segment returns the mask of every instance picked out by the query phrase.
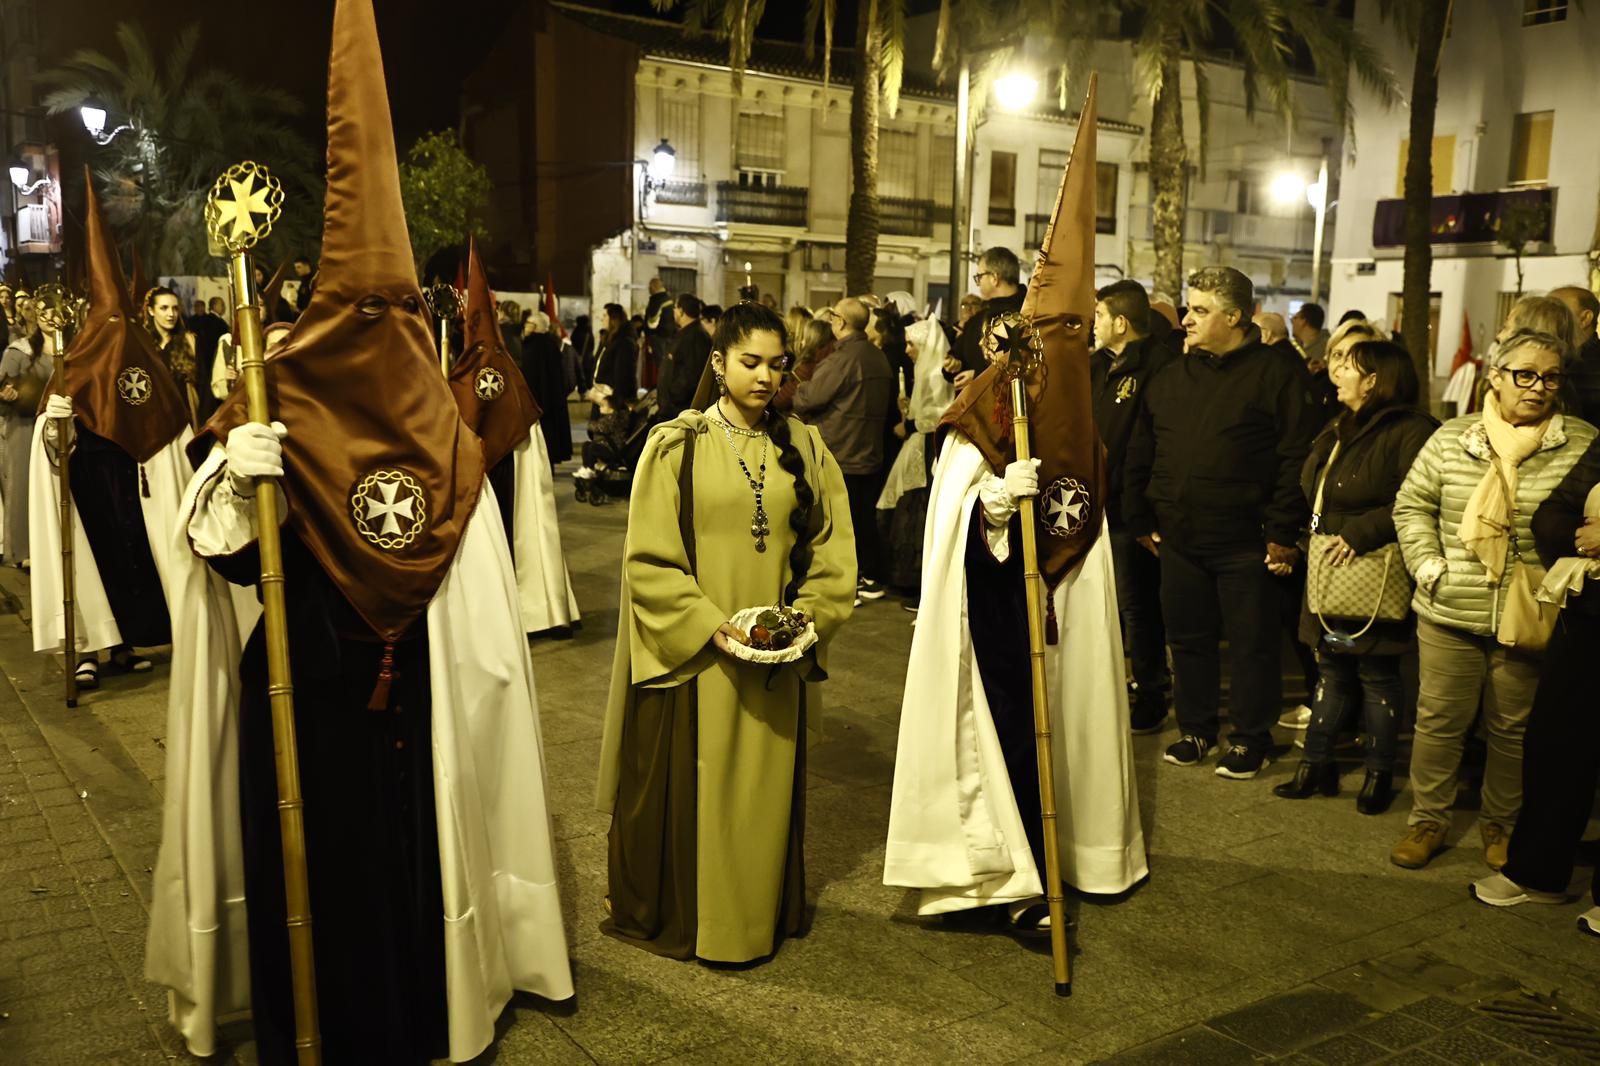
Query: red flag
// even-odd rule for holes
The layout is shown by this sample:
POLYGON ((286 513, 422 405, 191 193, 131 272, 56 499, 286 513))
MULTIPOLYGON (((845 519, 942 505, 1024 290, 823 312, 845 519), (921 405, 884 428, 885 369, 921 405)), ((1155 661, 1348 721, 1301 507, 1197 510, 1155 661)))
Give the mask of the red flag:
POLYGON ((1470 322, 1467 312, 1463 311, 1463 321, 1462 338, 1457 351, 1454 356, 1451 369, 1451 374, 1467 363, 1473 361, 1473 343, 1470 322))
POLYGON ((554 291, 553 274, 547 274, 547 281, 544 291, 543 309, 550 319, 551 329, 556 336, 564 341, 567 337, 567 332, 559 317, 557 298, 554 291))

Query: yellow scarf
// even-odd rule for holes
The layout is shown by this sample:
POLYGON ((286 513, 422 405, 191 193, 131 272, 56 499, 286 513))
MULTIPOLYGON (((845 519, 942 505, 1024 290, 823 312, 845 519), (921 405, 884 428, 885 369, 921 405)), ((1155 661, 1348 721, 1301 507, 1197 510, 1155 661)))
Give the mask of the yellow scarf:
POLYGON ((1506 421, 1499 409, 1497 396, 1492 392, 1485 395, 1483 421, 1491 451, 1490 465, 1467 503, 1458 534, 1463 543, 1483 564, 1492 584, 1499 585, 1504 572, 1513 520, 1513 505, 1518 482, 1518 468, 1523 461, 1538 451, 1547 431, 1560 428, 1562 416, 1556 413, 1544 421, 1517 427, 1506 421))

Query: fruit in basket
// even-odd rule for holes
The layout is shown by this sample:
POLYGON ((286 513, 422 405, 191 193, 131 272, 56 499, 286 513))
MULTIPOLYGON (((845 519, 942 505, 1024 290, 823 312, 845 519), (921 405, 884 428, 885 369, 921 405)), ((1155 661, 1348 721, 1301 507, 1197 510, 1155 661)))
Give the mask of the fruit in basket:
POLYGON ((758 615, 750 631, 750 646, 758 650, 769 651, 780 651, 791 647, 805 631, 810 620, 805 613, 790 607, 777 607, 764 610, 758 615))

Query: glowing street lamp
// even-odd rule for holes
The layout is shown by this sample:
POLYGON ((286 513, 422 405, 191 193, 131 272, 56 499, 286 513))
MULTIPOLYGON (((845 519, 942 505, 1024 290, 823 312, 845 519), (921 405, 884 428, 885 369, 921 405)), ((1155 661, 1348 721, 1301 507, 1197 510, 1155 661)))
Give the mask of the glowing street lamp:
POLYGON ((1302 195, 1315 212, 1311 302, 1320 303, 1322 245, 1327 208, 1328 176, 1327 160, 1325 156, 1321 162, 1317 181, 1309 183, 1296 171, 1283 171, 1276 175, 1270 183, 1270 194, 1277 203, 1287 206, 1298 202, 1302 195))
POLYGON ((1269 192, 1273 200, 1281 206, 1291 206, 1305 195, 1308 186, 1303 176, 1293 171, 1283 171, 1274 176, 1269 186, 1269 192))
POLYGON ((84 100, 79 109, 80 117, 86 131, 97 144, 102 146, 107 145, 121 133, 135 128, 131 123, 121 125, 107 132, 108 113, 104 105, 95 98, 91 97, 84 100))
POLYGON ((996 80, 994 84, 995 97, 1003 109, 1015 112, 1024 110, 1032 106, 1038 96, 1039 84, 1037 79, 1023 71, 1012 71, 996 80))
POLYGON ((9 177, 19 195, 28 196, 51 181, 48 175, 36 181, 30 183, 31 169, 28 165, 20 160, 15 160, 8 165, 9 177))
POLYGON ((652 156, 648 164, 648 175, 655 183, 662 183, 671 180, 675 172, 676 164, 676 153, 666 138, 662 138, 660 142, 653 151, 652 156))

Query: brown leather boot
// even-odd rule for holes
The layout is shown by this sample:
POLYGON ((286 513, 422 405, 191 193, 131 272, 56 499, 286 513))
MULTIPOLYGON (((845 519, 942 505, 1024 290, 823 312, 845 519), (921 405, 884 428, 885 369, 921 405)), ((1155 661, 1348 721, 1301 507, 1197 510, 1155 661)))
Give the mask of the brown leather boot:
POLYGON ((1508 854, 1510 835, 1504 827, 1492 822, 1480 822, 1480 834, 1484 849, 1485 862, 1492 871, 1499 872, 1508 860, 1508 854))
POLYGON ((1445 824, 1430 820, 1424 820, 1409 827, 1407 833, 1391 850, 1390 858, 1395 865, 1410 869, 1421 869, 1444 847, 1447 828, 1445 824))

